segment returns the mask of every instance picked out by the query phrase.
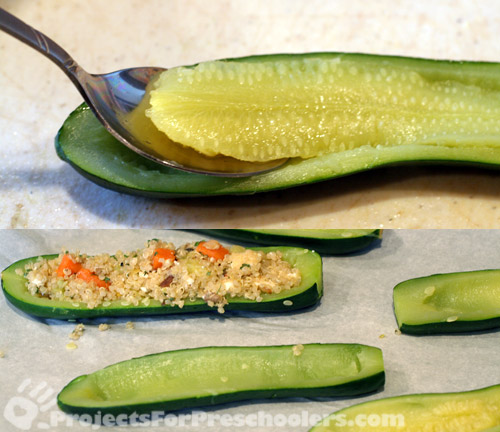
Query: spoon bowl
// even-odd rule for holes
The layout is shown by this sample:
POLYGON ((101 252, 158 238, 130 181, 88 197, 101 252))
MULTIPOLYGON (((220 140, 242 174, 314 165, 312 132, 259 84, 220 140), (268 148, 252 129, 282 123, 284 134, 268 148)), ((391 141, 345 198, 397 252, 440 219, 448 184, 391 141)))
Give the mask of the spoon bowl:
POLYGON ((245 177, 269 171, 281 166, 286 160, 282 159, 260 163, 242 161, 224 156, 208 157, 171 140, 156 128, 149 118, 145 116, 145 111, 149 104, 149 92, 156 78, 167 69, 156 67, 141 67, 124 69, 106 74, 90 74, 80 67, 66 51, 51 39, 4 10, 0 7, 0 29, 42 53, 61 68, 77 88, 98 119, 113 136, 133 151, 159 164, 181 170, 209 175, 229 177, 245 177))

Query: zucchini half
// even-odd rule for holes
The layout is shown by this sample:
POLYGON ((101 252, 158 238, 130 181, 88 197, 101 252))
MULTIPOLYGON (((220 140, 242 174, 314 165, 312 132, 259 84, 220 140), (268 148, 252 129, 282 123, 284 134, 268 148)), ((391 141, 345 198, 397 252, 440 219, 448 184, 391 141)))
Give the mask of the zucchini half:
POLYGON ((475 147, 453 148, 434 146, 422 146, 414 145, 403 148, 394 147, 378 149, 370 147, 361 148, 304 160, 300 159, 290 160, 276 170, 246 178, 217 177, 180 171, 162 166, 136 154, 110 135, 94 116, 86 104, 82 104, 71 113, 64 123, 55 139, 56 152, 61 159, 69 164, 79 173, 93 182, 108 189, 128 194, 156 198, 165 198, 234 195, 244 195, 289 188, 332 179, 379 167, 409 163, 459 163, 499 169, 500 165, 500 150, 488 147, 475 147))
MULTIPOLYGON (((292 79, 287 85, 293 89, 297 99, 291 101, 288 108, 298 106, 298 110, 283 122, 289 121, 302 134, 307 133, 311 110, 321 107, 323 98, 330 101, 325 121, 333 121, 334 131, 331 136, 340 139, 338 151, 307 159, 293 158, 276 170, 246 178, 216 177, 185 172, 160 166, 138 155, 114 139, 97 120, 85 104, 76 109, 65 121, 56 138, 56 150, 61 159, 68 162, 80 173, 101 186, 127 193, 155 197, 207 196, 249 194, 298 186, 335 178, 383 166, 411 163, 458 163, 494 167, 500 167, 500 131, 496 123, 500 85, 500 63, 441 61, 412 58, 340 53, 310 53, 306 54, 282 54, 229 59, 225 62, 244 62, 256 73, 267 64, 272 63, 279 69, 280 62, 293 64, 294 60, 313 60, 320 63, 317 84, 319 97, 313 96, 305 89, 297 88, 292 79), (329 66, 342 69, 345 82, 337 87, 324 84, 338 77, 326 71, 329 66), (306 121, 302 128, 293 121, 306 121), (353 133, 342 138, 346 130, 353 133)), ((287 95, 288 87, 280 88, 280 77, 271 76, 272 85, 287 95)))
MULTIPOLYGON (((26 278, 15 273, 17 268, 24 270, 25 264, 38 258, 34 257, 17 261, 2 272, 2 289, 8 301, 21 310, 31 315, 43 318, 68 319, 119 316, 164 315, 169 314, 208 311, 218 311, 208 305, 203 300, 187 301, 182 309, 177 306, 163 305, 158 301, 152 300, 148 306, 122 305, 119 300, 111 302, 109 306, 99 306, 90 310, 84 303, 77 304, 67 301, 58 301, 32 296, 26 288, 26 278)), ((283 259, 300 270, 302 278, 301 285, 278 294, 263 294, 263 300, 259 302, 237 297, 229 299, 229 303, 225 306, 225 310, 234 310, 264 312, 288 312, 308 307, 317 303, 323 294, 322 273, 322 259, 317 253, 305 249, 286 247, 255 248, 267 252, 279 250, 283 255, 283 259)), ((58 255, 48 255, 43 258, 53 259, 58 255)))
POLYGON ((465 332, 485 330, 500 327, 500 270, 481 270, 475 271, 439 274, 408 280, 397 285, 393 290, 394 308, 399 328, 403 332, 411 334, 423 334, 465 332))
POLYGON ((258 398, 351 396, 374 391, 383 386, 385 379, 382 351, 376 347, 354 344, 307 344, 300 346, 208 347, 164 352, 117 363, 88 375, 79 376, 66 385, 58 395, 58 405, 65 412, 76 414, 110 413, 115 414, 146 413, 159 410, 168 411, 258 398))
POLYGON ((361 250, 371 245, 376 241, 382 238, 382 230, 378 229, 298 229, 294 230, 290 229, 205 229, 196 231, 207 233, 214 236, 238 241, 262 244, 277 244, 300 247, 306 247, 320 253, 335 255, 347 254, 361 250))
POLYGON ((340 410, 318 423, 310 432, 344 432, 365 431, 377 432, 424 431, 447 432, 492 432, 500 429, 500 384, 472 391, 450 393, 420 394, 399 396, 362 403, 340 410))

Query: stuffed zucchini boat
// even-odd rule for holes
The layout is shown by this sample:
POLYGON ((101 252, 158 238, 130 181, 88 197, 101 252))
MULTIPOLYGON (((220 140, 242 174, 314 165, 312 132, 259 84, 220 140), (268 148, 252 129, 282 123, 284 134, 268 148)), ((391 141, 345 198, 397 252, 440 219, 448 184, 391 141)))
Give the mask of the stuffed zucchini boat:
POLYGON ((112 365, 93 373, 75 378, 58 394, 58 404, 63 411, 75 414, 109 413, 114 414, 146 413, 159 410, 169 411, 259 398, 352 396, 372 392, 383 386, 385 378, 381 349, 369 346, 353 344, 306 344, 302 345, 235 347, 208 347, 165 352, 132 359, 112 365))
POLYGON ((89 256, 66 251, 58 255, 28 258, 14 263, 2 272, 2 289, 9 302, 26 313, 39 317, 66 319, 109 316, 155 315, 216 310, 222 313, 226 310, 236 310, 262 312, 286 312, 304 308, 316 304, 322 296, 322 260, 317 253, 305 249, 286 247, 246 248, 237 245, 227 249, 214 240, 186 244, 178 248, 171 244, 154 239, 148 242, 145 248, 126 254, 120 251, 113 255, 106 254, 89 256))
POLYGON ((269 245, 274 244, 308 248, 322 254, 341 255, 359 251, 366 248, 382 238, 382 230, 378 229, 268 229, 205 229, 203 230, 196 230, 218 237, 238 241, 269 245))
MULTIPOLYGON (((412 163, 459 163, 495 167, 500 166, 500 128, 497 123, 500 112, 500 65, 496 63, 444 61, 397 57, 339 53, 312 53, 307 54, 258 56, 224 60, 170 70, 166 91, 159 88, 153 92, 151 118, 155 124, 149 126, 178 146, 199 155, 217 150, 223 157, 246 163, 260 163, 271 158, 289 158, 287 163, 275 170, 246 178, 215 177, 169 169, 144 159, 119 143, 100 124, 86 105, 79 106, 66 120, 56 139, 56 148, 59 156, 87 178, 105 187, 123 192, 156 197, 202 196, 248 194, 292 187, 335 178, 383 166, 412 163)), ((141 118, 152 121, 142 112, 141 118)))
POLYGON ((411 431, 456 432, 477 432, 496 431, 500 426, 500 384, 489 387, 471 391, 452 393, 418 394, 393 397, 362 403, 340 410, 318 423, 310 432, 326 432, 343 431, 347 432, 362 431, 382 432, 411 431))
POLYGON ((408 280, 397 285, 393 290, 394 308, 397 321, 400 331, 411 334, 426 334, 464 332, 485 330, 500 327, 500 270, 481 270, 475 271, 439 274, 408 280))

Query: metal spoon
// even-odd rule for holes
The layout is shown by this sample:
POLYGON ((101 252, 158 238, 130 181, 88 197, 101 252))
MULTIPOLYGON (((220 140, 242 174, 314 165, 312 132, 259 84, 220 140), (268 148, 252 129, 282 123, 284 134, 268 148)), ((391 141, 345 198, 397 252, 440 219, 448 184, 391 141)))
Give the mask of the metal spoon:
POLYGON ((257 174, 274 169, 284 163, 284 159, 261 163, 251 163, 223 156, 209 157, 172 141, 164 134, 160 132, 144 114, 149 102, 149 88, 156 77, 167 69, 156 67, 142 67, 125 69, 106 74, 90 74, 80 67, 65 50, 49 38, 9 13, 0 7, 0 29, 45 55, 63 70, 77 88, 92 111, 109 132, 122 143, 135 152, 162 165, 182 170, 217 176, 234 177, 243 177, 257 174))

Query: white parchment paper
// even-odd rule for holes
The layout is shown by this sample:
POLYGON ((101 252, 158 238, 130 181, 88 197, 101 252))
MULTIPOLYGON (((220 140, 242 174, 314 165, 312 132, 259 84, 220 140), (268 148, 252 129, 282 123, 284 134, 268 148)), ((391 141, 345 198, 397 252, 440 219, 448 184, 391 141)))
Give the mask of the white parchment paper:
MULTIPOLYGON (((77 376, 129 358, 167 350, 212 345, 260 345, 320 342, 355 342, 377 346, 383 349, 387 376, 385 388, 376 394, 354 399, 290 399, 229 404, 201 411, 194 420, 184 412, 158 425, 135 425, 125 427, 134 430, 213 431, 307 431, 317 418, 349 405, 367 400, 407 393, 462 391, 500 383, 500 332, 493 331, 467 335, 417 337, 395 334, 396 324, 392 307, 392 288, 400 281, 433 273, 492 268, 500 268, 500 231, 466 230, 410 230, 406 231, 385 231, 382 243, 351 257, 324 257, 324 296, 318 307, 287 315, 244 313, 209 313, 134 319, 135 329, 127 330, 124 326, 129 319, 84 320, 85 333, 77 342, 78 348, 70 352, 65 347, 76 324, 62 321, 33 319, 7 304, 4 296, 0 294, 0 349, 5 354, 0 360, 0 431, 30 430, 77 431, 92 429, 64 415, 50 402, 64 385, 77 376), (97 326, 103 322, 111 324, 110 331, 99 332, 97 326)), ((61 247, 95 253, 140 248, 148 238, 167 238, 177 244, 201 238, 199 234, 182 231, 114 230, 0 230, 0 268, 4 268, 16 260, 31 256, 59 252, 61 247)), ((108 430, 119 429, 114 427, 100 428, 108 430)))

